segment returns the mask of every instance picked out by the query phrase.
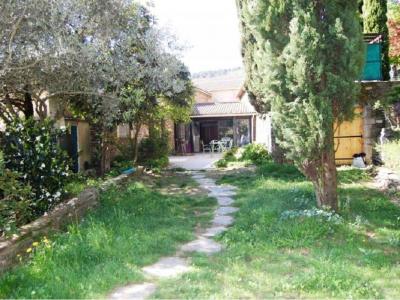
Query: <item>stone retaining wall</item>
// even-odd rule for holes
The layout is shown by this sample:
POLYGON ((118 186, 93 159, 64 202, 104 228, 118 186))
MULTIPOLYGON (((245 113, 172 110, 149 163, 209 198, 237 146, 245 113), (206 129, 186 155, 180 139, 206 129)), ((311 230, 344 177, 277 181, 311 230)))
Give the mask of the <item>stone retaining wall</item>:
POLYGON ((140 175, 143 169, 139 169, 137 172, 131 175, 122 175, 111 179, 102 184, 99 189, 93 188, 89 188, 80 193, 78 196, 60 204, 53 210, 46 215, 41 217, 29 224, 22 226, 19 234, 9 238, 0 238, 0 274, 18 263, 18 254, 22 255, 26 254, 26 250, 31 247, 32 243, 51 232, 58 231, 65 229, 67 225, 80 220, 87 212, 98 204, 99 198, 99 190, 102 191, 106 190, 112 186, 121 184, 131 177, 140 175))

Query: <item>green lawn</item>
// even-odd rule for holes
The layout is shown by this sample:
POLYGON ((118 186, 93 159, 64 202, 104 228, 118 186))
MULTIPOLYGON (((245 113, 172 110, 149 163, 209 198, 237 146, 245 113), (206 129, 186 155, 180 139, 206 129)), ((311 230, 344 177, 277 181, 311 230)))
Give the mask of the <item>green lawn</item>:
POLYGON ((168 181, 161 177, 145 181, 145 183, 133 182, 123 188, 107 191, 101 198, 101 204, 96 210, 89 214, 81 224, 70 226, 68 232, 48 237, 49 241, 40 241, 39 246, 33 247, 32 259, 0 278, 0 298, 90 298, 103 297, 116 287, 129 283, 140 282, 144 279, 139 267, 156 262, 159 257, 174 253, 178 245, 194 238, 193 232, 197 223, 208 222, 211 218, 211 212, 215 204, 215 200, 202 196, 190 197, 184 195, 197 192, 195 184, 190 178, 169 174, 168 181), (168 193, 168 187, 174 187, 174 193, 168 193))
POLYGON ((400 208, 392 204, 382 193, 367 187, 363 182, 369 179, 368 174, 362 171, 349 169, 340 170, 340 183, 341 212, 340 216, 317 211, 311 184, 291 166, 282 166, 269 163, 260 167, 257 173, 243 172, 236 175, 225 176, 219 181, 239 186, 236 204, 241 210, 237 213, 235 225, 219 239, 226 247, 226 251, 211 257, 196 255, 193 260, 195 271, 176 279, 163 282, 154 297, 159 298, 294 298, 400 298, 400 208))

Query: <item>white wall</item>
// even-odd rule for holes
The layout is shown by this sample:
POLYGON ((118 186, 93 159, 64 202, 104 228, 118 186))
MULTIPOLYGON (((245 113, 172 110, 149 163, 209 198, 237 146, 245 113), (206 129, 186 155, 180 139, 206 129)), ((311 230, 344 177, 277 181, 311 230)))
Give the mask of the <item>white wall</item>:
POLYGON ((271 119, 270 115, 263 115, 259 114, 257 115, 256 124, 256 143, 263 144, 267 147, 269 152, 273 151, 272 150, 271 129, 271 119))

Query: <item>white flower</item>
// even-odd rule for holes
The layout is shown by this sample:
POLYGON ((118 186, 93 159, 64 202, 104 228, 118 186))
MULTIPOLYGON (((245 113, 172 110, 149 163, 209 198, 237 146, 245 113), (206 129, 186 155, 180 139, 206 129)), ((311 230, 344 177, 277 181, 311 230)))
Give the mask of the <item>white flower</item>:
POLYGON ((50 197, 52 195, 48 192, 46 192, 46 197, 50 197))
POLYGON ((39 135, 37 138, 36 136, 36 141, 40 141, 41 137, 39 135))
POLYGON ((44 169, 46 167, 44 163, 42 163, 40 167, 40 169, 44 169))

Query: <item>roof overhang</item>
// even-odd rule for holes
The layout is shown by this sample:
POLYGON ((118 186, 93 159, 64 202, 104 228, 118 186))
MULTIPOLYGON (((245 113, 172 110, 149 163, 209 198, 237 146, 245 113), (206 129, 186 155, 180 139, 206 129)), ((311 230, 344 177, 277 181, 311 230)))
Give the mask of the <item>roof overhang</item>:
POLYGON ((256 113, 246 113, 242 114, 225 114, 207 115, 194 115, 189 117, 193 119, 198 118, 196 119, 203 118, 214 118, 231 117, 237 117, 250 116, 254 116, 258 114, 256 113))

